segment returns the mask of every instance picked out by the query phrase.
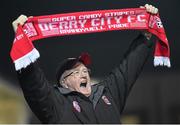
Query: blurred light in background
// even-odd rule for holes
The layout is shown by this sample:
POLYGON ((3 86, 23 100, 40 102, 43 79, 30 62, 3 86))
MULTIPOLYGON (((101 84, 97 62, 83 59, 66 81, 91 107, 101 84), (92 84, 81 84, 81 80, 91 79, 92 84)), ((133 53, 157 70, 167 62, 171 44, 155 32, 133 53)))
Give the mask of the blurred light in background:
POLYGON ((0 124, 14 124, 27 123, 28 121, 28 115, 27 106, 25 104, 24 100, 22 96, 21 90, 12 86, 11 87, 9 83, 8 85, 8 81, 4 80, 1 77, 0 79, 0 124))

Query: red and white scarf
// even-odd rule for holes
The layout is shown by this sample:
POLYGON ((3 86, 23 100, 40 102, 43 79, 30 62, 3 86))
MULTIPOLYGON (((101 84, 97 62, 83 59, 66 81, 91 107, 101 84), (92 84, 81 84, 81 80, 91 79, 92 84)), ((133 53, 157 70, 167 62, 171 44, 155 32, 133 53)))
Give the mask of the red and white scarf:
POLYGON ((55 36, 60 36, 76 34, 90 33, 97 32, 101 32, 115 30, 127 30, 131 29, 140 30, 146 30, 154 34, 157 38, 154 57, 154 66, 163 65, 170 67, 170 51, 168 41, 162 23, 160 19, 159 14, 153 15, 149 13, 143 8, 131 8, 129 9, 102 10, 95 11, 79 12, 60 14, 51 15, 43 16, 38 16, 31 18, 29 18, 27 22, 23 26, 18 26, 16 34, 10 54, 12 59, 15 64, 15 70, 19 70, 26 67, 31 63, 32 63, 40 57, 40 55, 36 48, 33 46, 32 41, 44 38, 55 36))

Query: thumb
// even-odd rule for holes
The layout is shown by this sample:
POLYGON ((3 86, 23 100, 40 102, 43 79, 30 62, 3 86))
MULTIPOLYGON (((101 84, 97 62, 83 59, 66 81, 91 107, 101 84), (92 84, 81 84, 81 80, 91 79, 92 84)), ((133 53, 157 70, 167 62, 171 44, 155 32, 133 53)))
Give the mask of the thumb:
POLYGON ((144 6, 140 6, 140 8, 146 8, 144 6))

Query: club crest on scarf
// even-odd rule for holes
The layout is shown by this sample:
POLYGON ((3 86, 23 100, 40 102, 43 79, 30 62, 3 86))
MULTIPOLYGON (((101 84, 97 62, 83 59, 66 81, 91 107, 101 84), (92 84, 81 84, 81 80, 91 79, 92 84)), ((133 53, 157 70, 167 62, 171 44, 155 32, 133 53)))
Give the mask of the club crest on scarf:
POLYGON ((104 102, 108 105, 111 105, 111 103, 108 98, 104 95, 103 94, 102 98, 104 102))
POLYGON ((154 28, 155 28, 155 25, 158 29, 163 28, 163 26, 161 20, 158 16, 153 16, 151 15, 149 22, 150 22, 149 25, 149 27, 154 28))
POLYGON ((77 101, 73 101, 73 106, 76 111, 81 112, 81 109, 78 102, 77 101))

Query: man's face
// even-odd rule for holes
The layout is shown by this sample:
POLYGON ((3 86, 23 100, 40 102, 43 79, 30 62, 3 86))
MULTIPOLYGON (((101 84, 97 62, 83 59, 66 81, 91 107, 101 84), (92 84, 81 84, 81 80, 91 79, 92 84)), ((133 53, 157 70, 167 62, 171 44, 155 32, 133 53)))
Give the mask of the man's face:
POLYGON ((64 82, 63 80, 64 87, 70 89, 70 90, 79 92, 85 95, 86 96, 90 96, 91 92, 91 85, 90 80, 89 71, 85 65, 81 63, 79 63, 78 66, 77 66, 74 68, 68 71, 68 75, 64 77, 64 82))

